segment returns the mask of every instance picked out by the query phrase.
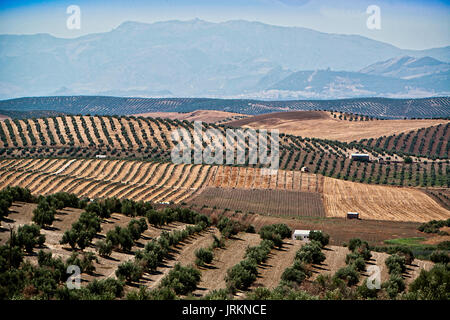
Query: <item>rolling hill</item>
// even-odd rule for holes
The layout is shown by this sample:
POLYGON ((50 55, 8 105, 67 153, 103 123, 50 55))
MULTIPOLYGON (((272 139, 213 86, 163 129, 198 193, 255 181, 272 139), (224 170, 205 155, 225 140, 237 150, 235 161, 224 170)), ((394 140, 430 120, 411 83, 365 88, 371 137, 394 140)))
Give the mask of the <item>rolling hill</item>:
POLYGON ((252 115, 284 111, 309 110, 323 110, 353 113, 388 119, 419 118, 426 118, 449 117, 450 107, 450 97, 443 97, 411 99, 367 98, 331 100, 305 100, 271 101, 240 99, 179 98, 130 98, 99 96, 53 96, 51 97, 30 97, 4 100, 0 101, 0 110, 10 111, 40 111, 49 110, 64 113, 76 114, 119 115, 140 114, 154 112, 192 112, 198 110, 213 110, 252 115))

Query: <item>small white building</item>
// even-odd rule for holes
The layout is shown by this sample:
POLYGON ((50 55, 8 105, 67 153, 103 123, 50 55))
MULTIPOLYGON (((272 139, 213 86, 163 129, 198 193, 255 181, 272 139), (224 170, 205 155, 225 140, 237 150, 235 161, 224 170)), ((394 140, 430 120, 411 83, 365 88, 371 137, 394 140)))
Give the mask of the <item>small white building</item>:
POLYGON ((309 238, 310 230, 295 230, 292 235, 292 240, 309 240, 309 238))
POLYGON ((309 172, 309 168, 305 166, 301 168, 301 172, 309 172))
POLYGON ((105 155, 96 155, 96 158, 99 159, 104 159, 108 157, 105 155))
POLYGON ((350 156, 351 159, 357 161, 370 161, 370 158, 368 154, 352 153, 350 156))
POLYGON ((359 213, 357 212, 347 212, 347 219, 359 219, 359 213))

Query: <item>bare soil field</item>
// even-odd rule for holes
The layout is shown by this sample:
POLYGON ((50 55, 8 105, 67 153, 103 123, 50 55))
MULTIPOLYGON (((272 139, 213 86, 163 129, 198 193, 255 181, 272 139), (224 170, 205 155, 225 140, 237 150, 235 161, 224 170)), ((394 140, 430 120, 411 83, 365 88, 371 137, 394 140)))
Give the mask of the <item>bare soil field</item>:
POLYGON ((196 110, 196 111, 184 113, 174 112, 156 112, 137 114, 132 115, 138 117, 138 116, 157 118, 176 119, 181 120, 196 121, 200 121, 209 123, 213 123, 224 120, 229 118, 232 119, 236 117, 246 117, 246 115, 241 114, 215 110, 196 110))
POLYGON ((251 289, 259 287, 264 287, 272 289, 278 286, 279 282, 281 281, 281 277, 286 268, 292 266, 296 253, 305 242, 293 240, 284 240, 283 247, 280 249, 274 249, 270 252, 269 257, 265 263, 258 267, 258 271, 259 275, 255 283, 253 284, 251 289))
POLYGON ((283 223, 287 224, 292 229, 315 230, 322 230, 330 235, 330 244, 339 246, 347 242, 352 238, 361 238, 373 245, 385 245, 384 240, 399 238, 406 238, 423 237, 425 240, 433 238, 433 235, 424 233, 417 230, 421 223, 415 222, 392 221, 344 219, 345 218, 299 217, 301 216, 289 218, 255 214, 242 213, 231 211, 226 211, 222 209, 204 208, 200 206, 192 206, 192 209, 204 214, 214 217, 223 215, 239 221, 246 225, 253 224, 257 231, 263 226, 272 224, 283 223))
POLYGON ((260 189, 255 190, 241 189, 235 188, 231 189, 207 187, 197 196, 191 199, 188 203, 199 206, 218 207, 216 208, 235 210, 244 212, 264 214, 275 216, 300 216, 325 217, 325 212, 320 193, 282 190, 260 189))
POLYGON ((324 204, 327 217, 338 217, 342 218, 346 217, 347 212, 358 212, 362 220, 379 220, 402 221, 426 222, 433 219, 442 220, 450 218, 450 211, 441 206, 434 200, 418 189, 371 185, 352 182, 325 177, 324 188, 324 204))
POLYGON ((232 126, 240 126, 257 129, 277 129, 282 133, 306 137, 311 137, 336 140, 347 142, 364 139, 375 138, 386 135, 392 135, 449 122, 448 120, 383 120, 361 121, 350 121, 333 118, 329 112, 321 111, 295 111, 293 112, 279 112, 259 115, 226 123, 232 126))
MULTIPOLYGON (((133 258, 136 250, 143 248, 148 241, 159 236, 164 231, 180 230, 185 228, 186 224, 175 222, 160 228, 155 228, 151 226, 143 233, 141 239, 137 241, 130 252, 123 252, 114 250, 109 258, 105 258, 98 256, 94 246, 87 247, 85 251, 95 252, 99 261, 94 263, 96 270, 94 275, 82 274, 82 281, 90 281, 95 278, 100 279, 115 276, 115 271, 120 263, 133 258)), ((42 250, 50 250, 55 257, 60 257, 64 260, 70 257, 71 253, 70 246, 59 243, 65 231, 70 229, 72 224, 77 221, 82 211, 81 209, 66 208, 58 211, 56 218, 52 226, 46 229, 41 229, 41 233, 46 236, 45 246, 42 250)), ((32 223, 33 211, 37 205, 28 203, 17 202, 10 208, 11 212, 7 218, 1 221, 0 234, 0 244, 4 244, 10 236, 10 227, 16 230, 19 226, 32 223)), ((126 227, 132 218, 119 214, 112 214, 111 218, 107 219, 101 224, 102 230, 93 241, 93 243, 101 239, 105 238, 107 232, 117 226, 126 227)), ((33 254, 25 256, 33 263, 37 263, 37 256, 36 254, 39 249, 35 249, 33 254)))
POLYGON ((197 289, 194 293, 194 295, 204 295, 212 290, 225 288, 226 286, 225 278, 227 270, 235 265, 244 259, 245 253, 247 246, 257 246, 261 240, 258 234, 240 233, 232 238, 226 240, 225 248, 218 248, 214 250, 214 258, 210 267, 202 268, 202 277, 197 289))

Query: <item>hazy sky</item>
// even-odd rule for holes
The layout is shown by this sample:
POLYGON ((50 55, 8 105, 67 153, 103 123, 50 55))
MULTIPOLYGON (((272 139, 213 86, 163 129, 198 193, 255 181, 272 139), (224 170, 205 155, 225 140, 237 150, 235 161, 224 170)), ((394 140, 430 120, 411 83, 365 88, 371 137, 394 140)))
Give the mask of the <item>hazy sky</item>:
POLYGON ((188 1, 174 0, 130 0, 126 1, 110 0, 95 1, 91 0, 46 1, 0 0, 0 34, 24 34, 49 33, 58 37, 76 37, 91 33, 110 31, 125 21, 154 22, 168 20, 188 20, 196 18, 213 22, 242 19, 284 26, 301 26, 328 33, 357 34, 388 43, 407 49, 423 49, 450 45, 450 1, 424 0, 384 0, 380 1, 350 0, 343 1, 333 0, 250 0, 243 1, 229 0, 192 0, 188 1), (68 5, 78 5, 81 10, 81 30, 68 30, 65 22, 69 16, 66 12, 68 5), (365 11, 369 5, 376 5, 380 8, 381 30, 369 30, 365 24, 369 16, 365 11))

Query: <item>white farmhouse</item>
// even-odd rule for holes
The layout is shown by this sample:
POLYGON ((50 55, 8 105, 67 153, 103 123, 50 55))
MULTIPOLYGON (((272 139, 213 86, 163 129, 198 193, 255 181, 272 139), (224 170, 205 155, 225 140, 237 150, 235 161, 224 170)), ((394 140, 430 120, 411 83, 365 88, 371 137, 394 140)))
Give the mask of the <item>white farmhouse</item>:
POLYGON ((292 240, 309 240, 309 238, 310 230, 295 230, 292 235, 292 240))

